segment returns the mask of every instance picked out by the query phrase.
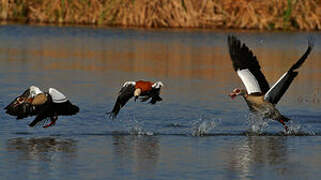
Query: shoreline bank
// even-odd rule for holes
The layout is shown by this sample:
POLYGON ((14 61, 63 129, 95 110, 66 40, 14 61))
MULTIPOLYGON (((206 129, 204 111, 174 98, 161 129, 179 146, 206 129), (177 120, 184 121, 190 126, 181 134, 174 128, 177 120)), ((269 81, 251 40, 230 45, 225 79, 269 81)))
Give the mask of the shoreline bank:
POLYGON ((62 0, 45 0, 41 1, 33 0, 22 0, 16 1, 4 0, 0 0, 0 22, 8 22, 67 25, 89 25, 119 27, 154 28, 175 28, 225 30, 256 30, 273 31, 277 30, 286 31, 321 31, 321 1, 315 0, 272 0, 268 1, 246 0, 224 0, 226 1, 214 0, 203 1, 195 0, 95 0, 74 1, 62 0))

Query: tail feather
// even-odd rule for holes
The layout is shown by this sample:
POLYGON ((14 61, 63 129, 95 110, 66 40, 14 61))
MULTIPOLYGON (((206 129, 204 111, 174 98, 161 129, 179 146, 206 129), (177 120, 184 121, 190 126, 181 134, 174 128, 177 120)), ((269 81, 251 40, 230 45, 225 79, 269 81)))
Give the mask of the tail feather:
POLYGON ((79 107, 75 105, 74 105, 69 101, 62 103, 55 103, 54 111, 56 111, 58 115, 74 115, 78 113, 79 111, 79 107))
POLYGON ((161 97, 157 95, 157 96, 152 97, 151 101, 149 102, 152 104, 154 104, 159 101, 162 101, 162 98, 161 97))

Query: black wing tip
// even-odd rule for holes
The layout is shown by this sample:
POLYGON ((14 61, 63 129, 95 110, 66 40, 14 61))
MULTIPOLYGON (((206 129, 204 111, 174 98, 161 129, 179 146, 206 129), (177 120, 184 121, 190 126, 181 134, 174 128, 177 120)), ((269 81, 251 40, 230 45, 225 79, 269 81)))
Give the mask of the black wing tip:
POLYGON ((29 125, 29 127, 34 127, 37 123, 38 122, 32 121, 29 125))
POLYGON ((240 46, 241 42, 235 35, 231 34, 229 34, 228 37, 228 44, 229 48, 232 48, 234 46, 240 46))
POLYGON ((312 50, 314 48, 315 40, 311 37, 309 37, 308 40, 308 48, 312 50))
POLYGON ((310 54, 314 46, 314 40, 311 38, 309 38, 308 41, 308 47, 304 54, 301 57, 294 65, 293 64, 289 71, 293 71, 299 68, 305 61, 310 54))
POLYGON ((236 72, 238 68, 238 65, 235 64, 235 61, 237 61, 237 56, 238 52, 237 54, 238 49, 242 48, 241 47, 241 41, 234 36, 235 35, 229 34, 227 40, 228 38, 228 48, 230 57, 233 63, 233 67, 236 72))
POLYGON ((230 56, 233 63, 233 67, 236 72, 239 69, 253 68, 254 69, 260 69, 259 63, 250 48, 244 43, 235 36, 233 35, 228 35, 228 47, 230 56))
POLYGON ((74 105, 74 110, 75 114, 79 113, 80 109, 78 106, 74 105))
POLYGON ((105 114, 109 117, 107 118, 114 120, 116 117, 117 119, 117 113, 113 112, 108 112, 105 114))
POLYGON ((307 54, 308 52, 308 56, 310 52, 311 52, 314 47, 315 42, 314 39, 310 38, 308 38, 308 47, 306 51, 307 54))
POLYGON ((70 108, 66 110, 69 111, 67 113, 71 115, 75 115, 75 114, 79 113, 80 109, 78 106, 71 104, 72 105, 68 107, 70 108))
POLYGON ((235 35, 233 34, 228 34, 228 40, 237 39, 235 35))

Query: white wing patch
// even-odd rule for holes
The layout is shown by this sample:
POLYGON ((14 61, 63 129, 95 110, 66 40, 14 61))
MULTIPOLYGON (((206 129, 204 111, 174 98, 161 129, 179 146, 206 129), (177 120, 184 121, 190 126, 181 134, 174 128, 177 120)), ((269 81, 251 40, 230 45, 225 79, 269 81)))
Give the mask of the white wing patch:
POLYGON ((66 96, 57 90, 53 88, 49 88, 49 93, 51 96, 54 103, 62 103, 67 101, 68 100, 66 96))
POLYGON ((254 93, 257 92, 262 92, 259 85, 258 81, 255 77, 249 70, 250 69, 244 69, 240 70, 237 70, 237 73, 240 78, 245 86, 248 94, 254 93))
POLYGON ((287 74, 289 72, 286 72, 286 73, 282 75, 279 79, 268 91, 265 95, 264 98, 264 100, 268 100, 270 95, 270 93, 278 84, 287 74))
POLYGON ((164 84, 160 81, 156 82, 151 86, 154 88, 158 89, 164 86, 164 84))
POLYGON ((29 90, 30 88, 30 93, 31 97, 35 97, 37 95, 42 93, 42 92, 38 87, 31 85, 33 86, 30 86, 29 90))
POLYGON ((136 83, 135 81, 128 81, 124 83, 123 86, 124 87, 128 85, 134 85, 135 87, 136 83))

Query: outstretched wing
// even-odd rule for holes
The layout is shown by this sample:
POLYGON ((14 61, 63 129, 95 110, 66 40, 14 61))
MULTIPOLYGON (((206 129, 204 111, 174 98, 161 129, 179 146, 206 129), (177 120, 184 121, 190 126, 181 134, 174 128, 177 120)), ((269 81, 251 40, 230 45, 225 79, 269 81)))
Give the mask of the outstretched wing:
POLYGON ((135 86, 132 84, 128 84, 121 88, 121 89, 118 96, 115 104, 111 112, 107 113, 108 114, 109 114, 112 119, 116 117, 118 114, 120 110, 129 100, 130 99, 134 96, 135 86))
POLYGON ((306 51, 303 55, 285 74, 281 76, 281 77, 264 96, 264 100, 271 102, 273 104, 277 104, 286 91, 287 90, 294 79, 298 74, 299 73, 293 70, 295 70, 299 68, 304 62, 310 53, 313 47, 312 41, 311 43, 309 40, 308 45, 308 47, 306 51))
POLYGON ((241 79, 247 90, 248 94, 257 93, 266 93, 269 89, 269 85, 263 74, 260 69, 260 66, 257 60, 256 56, 254 56, 252 52, 245 44, 241 44, 240 40, 239 40, 234 36, 229 35, 228 38, 228 42, 229 52, 231 59, 233 63, 234 70, 236 71, 238 75, 241 79))

